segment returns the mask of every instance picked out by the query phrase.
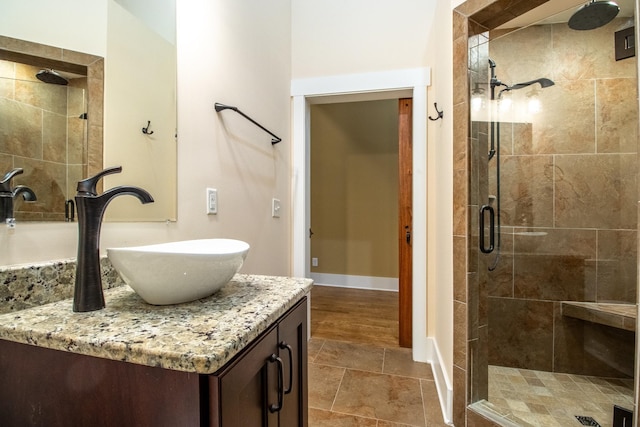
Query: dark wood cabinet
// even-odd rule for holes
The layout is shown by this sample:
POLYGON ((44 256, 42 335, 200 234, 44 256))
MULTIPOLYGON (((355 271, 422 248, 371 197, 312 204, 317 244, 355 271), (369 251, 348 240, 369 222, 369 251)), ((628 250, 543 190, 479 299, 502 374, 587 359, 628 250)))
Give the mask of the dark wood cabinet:
POLYGON ((216 427, 255 426, 307 427, 307 312, 305 297, 215 374, 208 375, 175 371, 47 349, 30 345, 0 340, 0 423, 4 426, 102 426, 106 427, 129 425, 139 427, 212 426, 216 427))
POLYGON ((279 426, 288 427, 307 426, 307 320, 306 299, 304 299, 275 325, 257 340, 238 358, 230 363, 221 371, 209 377, 210 408, 211 414, 210 425, 214 427, 264 426, 273 427, 279 426))

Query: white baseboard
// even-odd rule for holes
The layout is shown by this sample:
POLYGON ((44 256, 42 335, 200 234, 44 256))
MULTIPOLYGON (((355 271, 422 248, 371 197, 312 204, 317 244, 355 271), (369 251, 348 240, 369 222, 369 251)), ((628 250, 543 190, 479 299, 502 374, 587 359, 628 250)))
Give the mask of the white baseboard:
POLYGON ((310 275, 316 284, 320 285, 353 288, 372 290, 397 291, 399 290, 398 278, 396 278, 349 275, 344 275, 324 273, 310 273, 310 275))
POLYGON ((431 365, 435 383, 439 398, 442 412, 445 423, 452 425, 453 395, 453 390, 447 375, 446 374, 442 360, 436 341, 432 337, 427 337, 428 354, 429 352, 428 361, 431 365))

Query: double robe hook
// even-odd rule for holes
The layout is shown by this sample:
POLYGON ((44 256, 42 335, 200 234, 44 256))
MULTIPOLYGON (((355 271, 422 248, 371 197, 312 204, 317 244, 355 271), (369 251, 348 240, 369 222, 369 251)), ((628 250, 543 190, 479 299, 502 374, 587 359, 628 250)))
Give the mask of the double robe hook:
POLYGON ((429 120, 434 121, 436 121, 443 118, 445 112, 438 110, 437 103, 434 103, 434 107, 436 111, 437 115, 438 116, 434 118, 430 116, 428 116, 429 120))

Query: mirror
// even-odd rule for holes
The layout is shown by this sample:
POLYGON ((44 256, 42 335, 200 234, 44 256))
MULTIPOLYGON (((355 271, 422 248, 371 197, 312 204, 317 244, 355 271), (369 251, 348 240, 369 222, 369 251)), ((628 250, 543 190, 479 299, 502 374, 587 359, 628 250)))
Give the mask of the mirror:
MULTIPOLYGON (((38 27, 37 23, 24 24, 27 11, 32 18, 32 7, 27 8, 18 0, 9 0, 7 19, 21 22, 0 36, 0 179, 13 168, 22 168, 24 173, 14 176, 11 185, 27 185, 36 193, 38 201, 25 203, 19 195, 13 204, 17 221, 63 221, 71 219, 68 200, 73 200, 77 180, 93 175, 108 166, 122 165, 122 173, 105 177, 101 182, 106 189, 122 184, 143 187, 153 195, 155 203, 142 206, 135 198, 115 198, 105 213, 105 221, 164 221, 176 219, 176 89, 175 0, 102 0, 107 17, 101 26, 94 16, 86 16, 96 26, 95 47, 90 53, 69 49, 58 40, 54 26, 49 26, 47 33, 25 27, 38 27), (51 69, 68 80, 67 86, 41 82, 35 75, 43 69, 51 69), (19 34, 23 39, 12 37, 19 34)), ((67 29, 60 23, 60 31, 67 29)))

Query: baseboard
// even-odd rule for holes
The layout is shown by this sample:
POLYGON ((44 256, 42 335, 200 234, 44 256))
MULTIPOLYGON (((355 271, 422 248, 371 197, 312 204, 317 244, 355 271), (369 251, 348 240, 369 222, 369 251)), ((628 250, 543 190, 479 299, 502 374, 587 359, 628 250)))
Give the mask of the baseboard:
POLYGON ((441 355, 436 342, 433 338, 428 337, 427 340, 429 356, 428 361, 431 365, 434 378, 440 402, 442 412, 445 423, 452 425, 453 395, 453 390, 443 365, 441 355))
POLYGON ((316 284, 320 285, 341 287, 363 289, 371 290, 398 291, 399 289, 398 278, 378 277, 368 276, 346 275, 323 273, 313 273, 309 274, 316 284))

